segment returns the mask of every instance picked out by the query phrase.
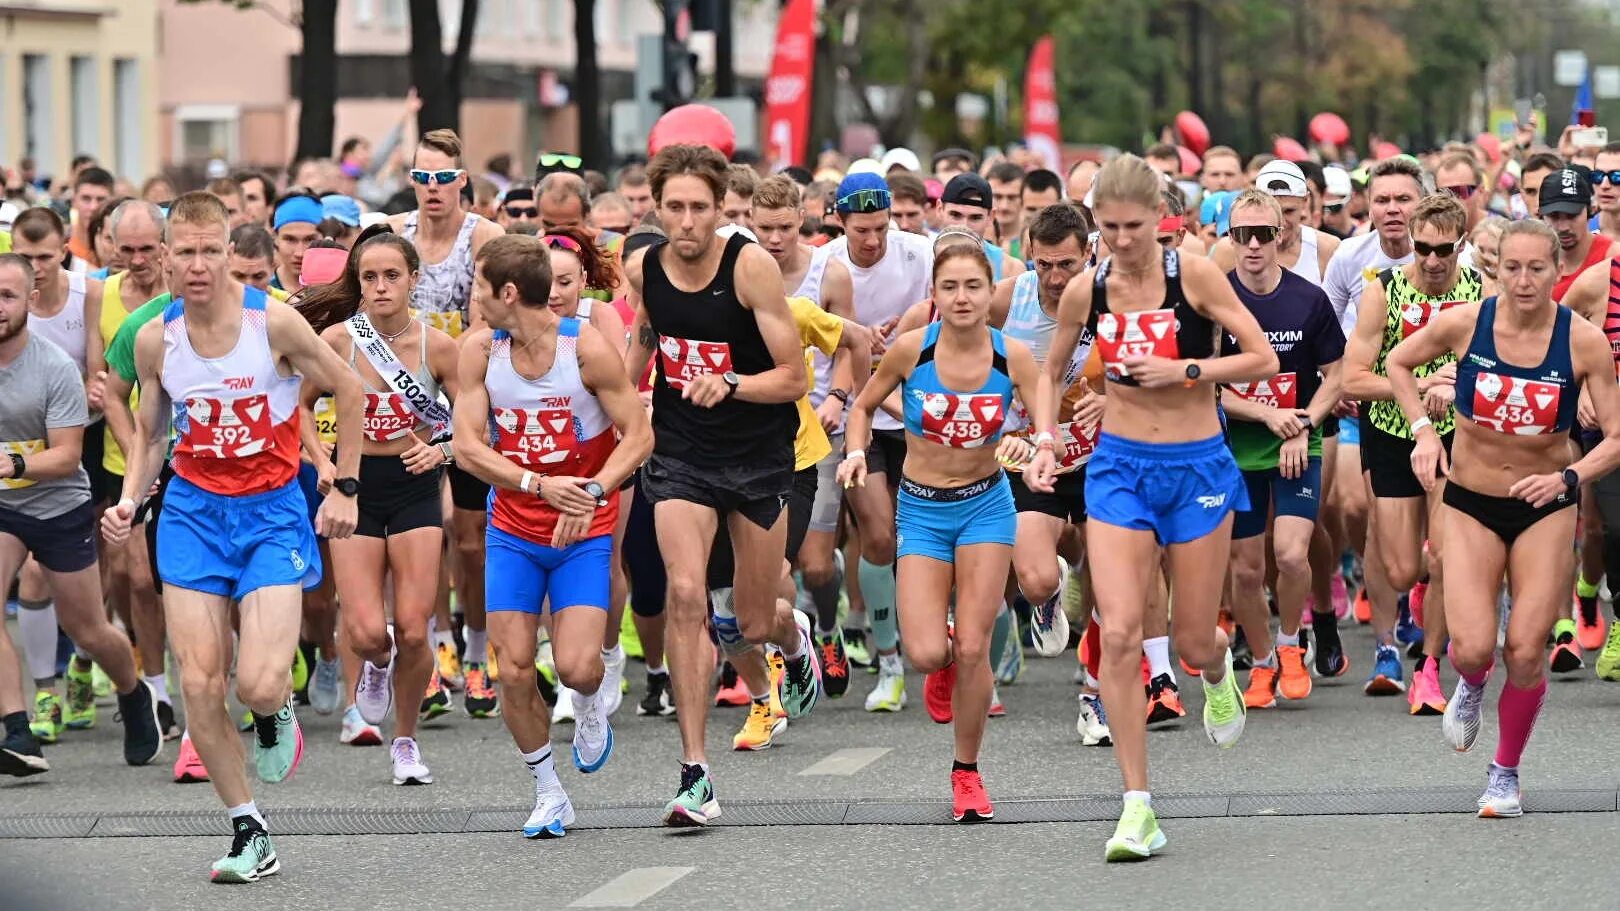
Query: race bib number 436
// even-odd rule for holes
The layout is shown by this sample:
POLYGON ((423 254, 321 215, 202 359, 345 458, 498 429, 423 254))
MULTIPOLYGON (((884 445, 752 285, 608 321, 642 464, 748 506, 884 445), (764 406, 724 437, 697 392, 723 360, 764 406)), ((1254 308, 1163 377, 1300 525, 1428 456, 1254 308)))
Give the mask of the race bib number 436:
POLYGON ((1122 362, 1130 357, 1153 356, 1174 359, 1180 357, 1176 333, 1177 321, 1173 309, 1159 310, 1124 313, 1104 313, 1098 316, 1096 341, 1108 378, 1116 381, 1129 376, 1122 362))
POLYGON ((1006 418, 1006 412, 1002 396, 998 394, 962 394, 930 392, 922 394, 921 436, 929 441, 959 448, 974 448, 984 445, 993 434, 999 432, 1006 418))
POLYGON ((1473 411, 1474 421, 1503 433, 1519 435, 1551 434, 1556 427, 1563 388, 1557 384, 1503 376, 1493 373, 1479 372, 1474 389, 1473 411))
POLYGON ((733 370, 732 357, 729 343, 684 339, 660 335, 659 352, 665 377, 670 389, 683 390, 688 383, 702 376, 718 373, 722 374, 733 370))
POLYGON ((275 449, 270 408, 267 396, 261 393, 231 400, 203 397, 188 398, 185 403, 187 422, 184 438, 192 456, 202 458, 245 458, 275 449))
POLYGON ((571 411, 566 409, 519 409, 493 408, 492 415, 497 431, 496 450, 515 463, 528 467, 555 468, 568 460, 574 447, 575 436, 571 411))
POLYGON ((1294 409, 1298 407, 1298 388, 1297 375, 1292 372, 1278 374, 1266 380, 1230 384, 1229 388, 1236 395, 1247 400, 1281 409, 1294 409))

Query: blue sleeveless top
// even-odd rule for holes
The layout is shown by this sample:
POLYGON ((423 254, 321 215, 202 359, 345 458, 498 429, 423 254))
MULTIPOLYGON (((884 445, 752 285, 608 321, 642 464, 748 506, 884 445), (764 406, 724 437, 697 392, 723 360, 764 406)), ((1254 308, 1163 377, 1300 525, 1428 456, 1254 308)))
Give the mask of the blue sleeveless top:
POLYGON ((1519 435, 1567 433, 1574 424, 1579 396, 1570 351, 1571 310, 1559 306, 1546 356, 1538 366, 1525 367, 1507 363, 1497 355, 1493 333, 1498 299, 1494 296, 1482 302, 1474 331, 1465 355, 1458 361, 1455 405, 1458 415, 1497 432, 1519 435))
POLYGON ((972 393, 947 389, 939 377, 935 354, 942 323, 935 322, 928 325, 916 365, 902 388, 904 426, 907 432, 933 442, 958 448, 975 448, 998 441, 1012 404, 1014 387, 1007 370, 1006 352, 1002 332, 989 327, 993 351, 991 368, 984 384, 972 393))

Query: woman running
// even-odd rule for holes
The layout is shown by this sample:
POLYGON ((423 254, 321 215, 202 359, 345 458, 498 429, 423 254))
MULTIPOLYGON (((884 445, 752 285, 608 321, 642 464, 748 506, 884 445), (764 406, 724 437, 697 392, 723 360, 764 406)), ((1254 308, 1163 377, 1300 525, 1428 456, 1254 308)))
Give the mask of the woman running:
POLYGON ((852 408, 846 430, 847 450, 837 478, 846 488, 866 482, 865 447, 870 441, 873 413, 897 386, 901 390, 908 449, 897 502, 898 585, 902 639, 913 664, 928 674, 924 697, 930 716, 938 723, 955 722, 955 760, 952 767, 953 818, 958 821, 989 820, 994 814, 977 766, 993 686, 989 657, 991 634, 1008 576, 1017 521, 1010 485, 996 460, 996 444, 1016 392, 1021 400, 1032 400, 1039 370, 1027 347, 987 325, 994 287, 990 265, 980 246, 952 246, 938 253, 933 264, 933 298, 941 319, 897 338, 852 408), (949 621, 953 590, 956 621, 953 634, 949 621))
POLYGON ((1217 627, 1217 614, 1226 576, 1234 511, 1249 507, 1245 484, 1223 436, 1213 386, 1268 378, 1279 370, 1279 360, 1252 314, 1242 305, 1224 274, 1204 258, 1186 258, 1156 243, 1155 232, 1163 216, 1162 180, 1141 158, 1125 154, 1102 168, 1093 186, 1094 214, 1110 256, 1064 291, 1035 415, 1037 454, 1024 473, 1031 490, 1053 491, 1059 384, 1083 329, 1089 330, 1104 364, 1108 396, 1099 439, 1086 473, 1087 549, 1094 565, 1111 569, 1096 579, 1096 595, 1103 626, 1103 700, 1110 708, 1112 740, 1125 782, 1124 810, 1105 852, 1109 861, 1143 859, 1166 844, 1149 801, 1145 736, 1146 707, 1140 674, 1143 614, 1156 578, 1161 546, 1169 551, 1176 649, 1187 666, 1200 669, 1205 692, 1204 729, 1214 744, 1230 748, 1243 732, 1245 711, 1225 634, 1217 627), (1222 329, 1235 340, 1240 353, 1216 358, 1217 335, 1222 329))
POLYGON ((1512 604, 1503 651, 1508 677, 1498 701, 1499 741, 1480 803, 1480 817, 1518 817, 1522 811, 1517 767, 1547 692, 1545 647, 1561 606, 1568 604, 1575 569, 1573 550, 1580 488, 1620 465, 1620 397, 1613 379, 1613 360, 1604 332, 1552 301, 1551 292, 1559 277, 1560 242, 1551 227, 1529 219, 1507 225, 1500 239, 1498 269, 1502 295, 1440 313, 1428 328, 1402 341, 1388 357, 1388 374, 1395 397, 1416 434, 1411 460, 1415 475, 1428 489, 1449 474, 1442 497, 1449 554, 1468 554, 1468 560, 1449 561, 1444 602, 1452 663, 1461 677, 1443 716, 1442 730, 1449 744, 1460 753, 1471 749, 1479 730, 1485 685, 1493 666, 1498 624, 1498 594, 1506 571, 1512 604), (1450 465, 1418 391, 1415 368, 1448 354, 1457 355, 1457 430, 1450 465), (1603 440, 1571 465, 1569 439, 1583 385, 1603 430, 1603 440))
MULTIPOLYGON (((323 338, 359 374, 365 389, 364 437, 359 477, 358 522, 353 538, 331 541, 334 573, 341 602, 345 640, 365 662, 356 685, 355 703, 366 724, 381 725, 393 705, 398 703, 391 753, 394 785, 429 784, 433 779, 414 737, 418 722, 417 702, 435 668, 428 635, 444 538, 440 488, 442 467, 452 461, 450 444, 429 441, 449 431, 450 413, 438 397, 441 387, 452 400, 458 387, 456 343, 447 334, 411 317, 410 298, 421 266, 415 246, 397 234, 381 234, 356 247, 339 281, 310 290, 301 307, 323 338), (385 617, 385 580, 393 574, 393 625, 385 617)), ((308 408, 325 391, 306 384, 303 401, 308 408)))

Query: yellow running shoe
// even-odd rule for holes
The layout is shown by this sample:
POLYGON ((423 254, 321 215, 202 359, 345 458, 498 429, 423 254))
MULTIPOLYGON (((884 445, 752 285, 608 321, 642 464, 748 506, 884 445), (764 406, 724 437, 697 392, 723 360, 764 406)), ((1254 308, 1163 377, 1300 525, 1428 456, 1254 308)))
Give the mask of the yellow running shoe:
MULTIPOLYGON (((755 701, 751 703, 749 714, 742 728, 733 738, 733 747, 735 751, 761 751, 771 747, 776 728, 769 703, 755 701)), ((782 724, 787 721, 783 717, 782 724)))
POLYGON ((93 666, 81 666, 77 658, 69 660, 66 678, 66 704, 61 713, 62 724, 69 729, 81 730, 93 727, 97 719, 97 712, 93 666))
POLYGON ((63 727, 63 714, 60 700, 54 693, 46 690, 41 690, 36 693, 34 719, 29 726, 34 737, 43 744, 54 744, 59 740, 63 727))
POLYGON ((461 690, 464 685, 464 678, 459 657, 453 643, 442 643, 436 648, 437 670, 440 683, 447 689, 454 690, 461 690))
POLYGON ((781 701, 780 694, 785 674, 785 659, 779 651, 772 649, 768 651, 767 660, 769 669, 770 691, 769 702, 770 716, 773 721, 773 733, 779 733, 787 727, 788 715, 781 701))

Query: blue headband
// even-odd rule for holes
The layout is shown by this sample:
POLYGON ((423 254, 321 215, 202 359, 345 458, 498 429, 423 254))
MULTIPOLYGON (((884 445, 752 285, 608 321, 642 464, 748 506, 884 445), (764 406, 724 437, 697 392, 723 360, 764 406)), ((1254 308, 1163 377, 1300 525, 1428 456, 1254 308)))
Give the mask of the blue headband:
POLYGON ((299 196, 290 198, 278 206, 274 214, 273 228, 278 231, 287 224, 305 222, 316 226, 323 220, 323 205, 319 200, 309 197, 299 196))

